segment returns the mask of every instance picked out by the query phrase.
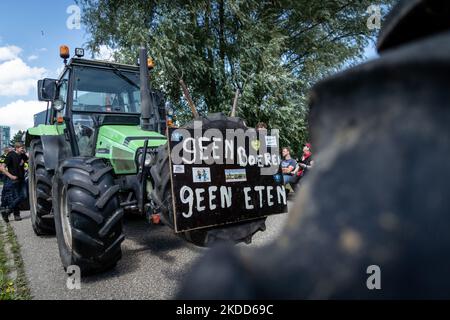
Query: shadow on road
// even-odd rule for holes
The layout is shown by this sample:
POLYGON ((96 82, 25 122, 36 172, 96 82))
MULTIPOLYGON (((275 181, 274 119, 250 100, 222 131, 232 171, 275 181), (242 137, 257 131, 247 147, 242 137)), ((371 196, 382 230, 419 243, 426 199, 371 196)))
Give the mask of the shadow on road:
MULTIPOLYGON (((206 249, 196 247, 176 235, 173 230, 166 226, 162 225, 152 225, 148 223, 142 218, 134 216, 127 216, 124 221, 124 228, 125 240, 122 246, 122 258, 118 263, 116 267, 102 274, 94 275, 84 278, 85 283, 100 281, 110 278, 118 277, 124 274, 131 273, 142 267, 142 263, 146 264, 148 259, 155 260, 159 260, 165 264, 170 265, 176 263, 178 255, 174 252, 181 249, 190 251, 198 254, 206 249)), ((163 274, 169 279, 180 278, 179 272, 169 272, 169 270, 162 270, 163 274)), ((152 267, 149 263, 148 268, 152 267)))
MULTIPOLYGON (((67 278, 60 260, 57 243, 55 236, 37 237, 32 230, 29 212, 22 212, 23 221, 11 223, 18 237, 26 270, 33 296, 43 299, 68 299, 72 300, 85 299, 170 299, 175 295, 181 282, 186 277, 186 273, 192 266, 208 249, 197 247, 176 235, 169 227, 162 225, 150 225, 143 218, 136 216, 126 216, 124 223, 125 240, 122 245, 122 258, 118 263, 116 267, 103 273, 82 278, 82 290, 69 291, 66 286, 67 278)), ((264 243, 273 237, 276 230, 280 229, 279 217, 275 217, 268 225, 268 230, 260 235, 253 245, 264 243)))

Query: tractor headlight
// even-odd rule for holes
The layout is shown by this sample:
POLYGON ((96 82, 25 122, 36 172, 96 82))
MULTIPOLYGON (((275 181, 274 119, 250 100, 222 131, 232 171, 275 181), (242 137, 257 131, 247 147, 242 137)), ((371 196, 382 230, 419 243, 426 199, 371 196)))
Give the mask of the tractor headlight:
MULTIPOLYGON (((148 151, 145 157, 145 166, 150 166, 152 164, 154 157, 155 156, 151 153, 148 153, 148 151)), ((140 167, 142 163, 143 157, 144 156, 142 151, 142 149, 138 155, 137 160, 139 168, 140 167)))

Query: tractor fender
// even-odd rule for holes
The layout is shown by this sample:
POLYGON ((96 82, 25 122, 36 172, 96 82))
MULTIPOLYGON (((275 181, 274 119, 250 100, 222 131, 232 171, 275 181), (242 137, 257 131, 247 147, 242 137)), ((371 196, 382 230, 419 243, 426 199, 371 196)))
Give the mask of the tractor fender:
POLYGON ((41 140, 44 154, 44 162, 46 170, 53 171, 57 169, 60 161, 72 156, 70 145, 66 141, 64 135, 54 135, 32 136, 27 135, 27 144, 31 143, 31 141, 37 138, 41 140))
POLYGON ((26 147, 30 147, 31 145, 31 141, 37 138, 44 136, 52 136, 59 135, 61 134, 57 127, 53 125, 42 125, 42 124, 35 127, 31 128, 28 129, 26 133, 25 142, 26 147))
POLYGON ((58 126, 56 125, 44 125, 42 124, 35 127, 28 129, 26 134, 25 143, 26 147, 30 147, 33 140, 37 139, 41 139, 44 156, 44 162, 47 170, 56 170, 60 161, 72 156, 70 145, 66 140, 63 133, 65 125, 58 126))

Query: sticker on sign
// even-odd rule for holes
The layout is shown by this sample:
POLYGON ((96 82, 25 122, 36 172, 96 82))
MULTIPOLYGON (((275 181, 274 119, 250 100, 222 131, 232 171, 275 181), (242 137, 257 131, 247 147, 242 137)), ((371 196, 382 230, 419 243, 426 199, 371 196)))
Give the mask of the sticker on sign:
POLYGON ((225 181, 228 182, 242 182, 247 181, 246 170, 244 169, 225 169, 225 181))
POLYGON ((277 147, 277 141, 276 136, 266 136, 265 138, 267 148, 268 147, 277 147))
POLYGON ((184 165, 173 165, 173 173, 176 174, 184 174, 185 172, 185 170, 184 165))
POLYGON ((211 182, 211 177, 210 168, 206 167, 201 167, 203 168, 192 168, 193 182, 196 183, 200 183, 211 182))

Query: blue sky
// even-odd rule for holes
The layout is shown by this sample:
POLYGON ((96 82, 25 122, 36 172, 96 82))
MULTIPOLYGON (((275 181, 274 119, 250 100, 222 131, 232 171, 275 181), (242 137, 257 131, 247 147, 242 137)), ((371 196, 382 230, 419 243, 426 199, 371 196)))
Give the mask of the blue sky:
MULTIPOLYGON (((85 33, 82 26, 80 30, 75 29, 69 30, 66 25, 66 22, 71 15, 65 12, 69 6, 75 4, 75 1, 65 0, 44 0, 38 1, 32 0, 24 1, 0 0, 0 47, 9 46, 16 46, 22 49, 20 56, 29 66, 33 67, 46 68, 48 76, 56 76, 56 71, 62 66, 62 62, 59 56, 59 45, 66 44, 70 46, 72 51, 75 47, 80 47, 86 42, 85 33)), ((0 107, 15 99, 12 97, 0 96, 0 107)), ((28 98, 34 97, 35 91, 30 95, 23 97, 28 98)))
MULTIPOLYGON (((45 109, 46 104, 37 101, 36 92, 36 84, 37 80, 45 77, 56 78, 62 69, 63 63, 59 56, 59 45, 64 44, 69 45, 72 55, 76 47, 83 47, 87 39, 86 31, 81 24, 80 29, 69 29, 67 23, 73 14, 67 12, 70 6, 75 5, 75 1, 71 0, 0 0, 0 125, 10 125, 13 133, 20 129, 25 129, 33 124, 33 114, 45 109)), ((374 49, 370 47, 366 49, 366 57, 370 58, 376 56, 374 49)), ((85 54, 90 57, 90 52, 85 54)))
POLYGON ((66 25, 72 13, 67 13, 69 6, 76 4, 73 0, 44 0, 38 1, 32 0, 24 1, 0 0, 0 125, 10 125, 14 131, 32 124, 32 115, 45 108, 45 104, 37 102, 36 91, 36 80, 43 77, 56 77, 61 69, 63 64, 59 56, 59 45, 64 44, 69 46, 72 52, 77 47, 82 47, 87 39, 82 25, 80 29, 69 29, 66 25))

